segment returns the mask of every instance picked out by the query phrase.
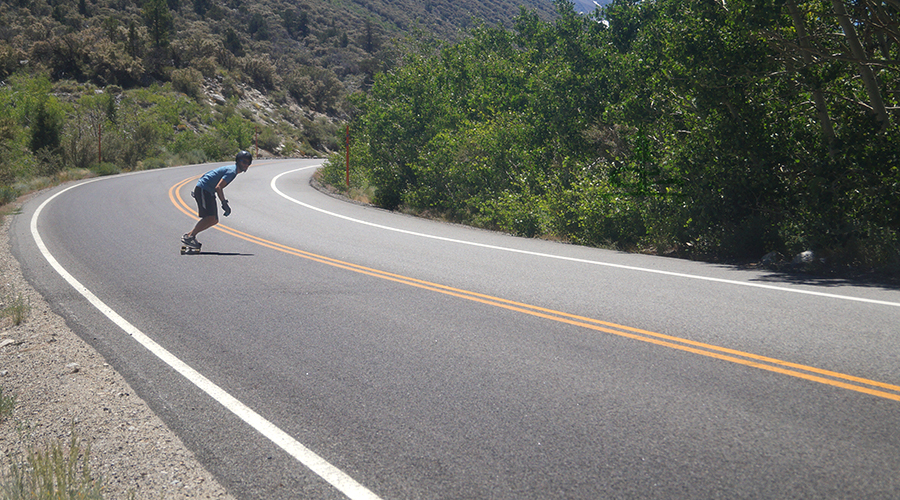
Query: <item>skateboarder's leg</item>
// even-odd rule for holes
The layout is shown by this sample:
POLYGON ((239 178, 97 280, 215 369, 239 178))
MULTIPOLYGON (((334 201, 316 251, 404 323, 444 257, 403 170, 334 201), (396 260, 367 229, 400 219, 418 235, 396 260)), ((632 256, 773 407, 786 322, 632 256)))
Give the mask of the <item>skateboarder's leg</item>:
POLYGON ((187 233, 189 236, 194 238, 201 232, 212 227, 218 223, 218 217, 214 216, 207 216, 207 217, 200 218, 191 232, 187 233))

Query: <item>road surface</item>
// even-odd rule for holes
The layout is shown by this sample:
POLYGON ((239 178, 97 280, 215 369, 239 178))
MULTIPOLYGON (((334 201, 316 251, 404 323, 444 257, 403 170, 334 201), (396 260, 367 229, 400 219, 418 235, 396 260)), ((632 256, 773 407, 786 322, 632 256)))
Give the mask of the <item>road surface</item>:
POLYGON ((191 192, 196 178, 213 165, 168 168, 62 185, 28 201, 11 228, 13 248, 28 278, 82 337, 96 347, 237 498, 529 499, 564 498, 897 498, 900 494, 900 337, 900 290, 838 281, 797 279, 772 273, 526 239, 406 216, 334 199, 309 187, 316 160, 258 161, 225 189, 234 213, 200 237, 203 254, 181 256, 179 239, 195 222, 191 192))

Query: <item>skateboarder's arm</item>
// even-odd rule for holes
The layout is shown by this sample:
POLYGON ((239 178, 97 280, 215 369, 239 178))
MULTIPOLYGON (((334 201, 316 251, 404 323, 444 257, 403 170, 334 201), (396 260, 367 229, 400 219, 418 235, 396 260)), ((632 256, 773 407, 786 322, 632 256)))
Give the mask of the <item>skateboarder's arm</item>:
POLYGON ((218 197, 221 202, 225 202, 226 200, 224 193, 224 188, 230 183, 223 178, 216 186, 215 190, 218 197))

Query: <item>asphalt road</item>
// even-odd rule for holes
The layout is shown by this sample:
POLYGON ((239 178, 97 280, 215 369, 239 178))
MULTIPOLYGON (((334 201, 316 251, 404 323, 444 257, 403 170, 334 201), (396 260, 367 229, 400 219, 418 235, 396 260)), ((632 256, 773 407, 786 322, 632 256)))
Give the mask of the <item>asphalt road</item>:
POLYGON ((237 498, 527 499, 566 498, 900 498, 900 338, 900 290, 835 281, 797 280, 771 273, 525 239, 420 219, 340 201, 313 190, 308 181, 316 161, 259 161, 225 189, 234 212, 220 227, 201 234, 203 254, 180 256, 180 235, 194 225, 193 180, 211 165, 163 169, 61 186, 28 201, 12 226, 13 248, 27 276, 78 333, 96 347, 237 498))

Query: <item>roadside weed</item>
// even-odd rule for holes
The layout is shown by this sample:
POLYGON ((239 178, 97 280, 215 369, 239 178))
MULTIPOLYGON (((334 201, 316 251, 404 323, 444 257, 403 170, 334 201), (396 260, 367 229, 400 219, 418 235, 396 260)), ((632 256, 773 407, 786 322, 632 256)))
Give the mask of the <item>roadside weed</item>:
POLYGON ((0 387, 0 422, 4 421, 8 417, 12 414, 14 407, 15 407, 16 399, 14 395, 4 395, 2 387, 0 387))
POLYGON ((3 306, 0 310, 0 317, 6 318, 10 318, 13 324, 17 326, 25 322, 31 311, 31 306, 28 300, 20 293, 14 297, 10 295, 3 300, 3 306))
POLYGON ((102 499, 102 482, 92 476, 89 463, 90 446, 82 444, 73 430, 68 447, 59 442, 51 443, 42 449, 29 448, 23 461, 21 455, 10 455, 9 473, 4 475, 0 489, 0 497, 4 500, 83 500, 102 499))

